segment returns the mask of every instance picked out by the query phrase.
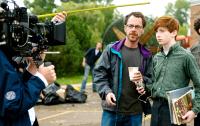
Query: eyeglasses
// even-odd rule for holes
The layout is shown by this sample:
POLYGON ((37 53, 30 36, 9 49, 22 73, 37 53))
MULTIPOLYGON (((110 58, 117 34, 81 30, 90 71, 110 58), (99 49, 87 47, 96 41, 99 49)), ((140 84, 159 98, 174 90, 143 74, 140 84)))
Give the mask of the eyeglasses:
POLYGON ((126 26, 130 29, 134 28, 135 26, 135 29, 139 30, 140 29, 144 27, 139 25, 126 24, 126 26))

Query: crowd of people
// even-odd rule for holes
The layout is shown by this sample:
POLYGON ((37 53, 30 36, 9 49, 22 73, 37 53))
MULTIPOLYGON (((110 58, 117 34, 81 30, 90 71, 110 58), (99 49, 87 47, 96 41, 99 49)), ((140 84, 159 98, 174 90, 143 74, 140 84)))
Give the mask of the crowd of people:
MULTIPOLYGON (((151 107, 151 126, 176 126, 176 124, 172 124, 170 117, 170 112, 166 92, 172 90, 187 87, 192 80, 195 93, 192 109, 190 110, 181 117, 183 121, 183 126, 190 122, 194 119, 194 125, 199 126, 200 118, 200 64, 199 55, 200 43, 191 48, 191 52, 183 48, 176 40, 179 30, 179 23, 177 19, 171 16, 163 16, 155 20, 153 28, 154 28, 156 39, 160 46, 160 51, 154 55, 146 48, 141 43, 141 37, 144 33, 144 29, 147 23, 144 16, 141 12, 132 12, 124 17, 124 31, 126 35, 124 39, 117 41, 106 46, 106 48, 102 51, 102 42, 97 42, 96 47, 88 49, 83 59, 84 75, 80 91, 85 92, 88 75, 91 69, 92 75, 92 88, 95 93, 97 91, 102 101, 102 105, 103 111, 102 115, 101 126, 141 126, 143 115, 146 109, 139 97, 142 95, 149 97, 153 100, 153 104, 151 107), (139 67, 138 71, 135 72, 133 76, 129 75, 129 67, 139 67)), ((15 50, 7 46, 0 45, 0 68, 2 69, 0 72, 0 126, 38 126, 34 111, 32 108, 36 103, 41 92, 47 85, 53 83, 56 79, 56 74, 53 65, 48 66, 40 65, 38 68, 32 58, 27 58, 28 64, 23 74, 19 73, 17 63, 13 59, 15 52, 15 50)), ((60 13, 52 19, 52 22, 61 22, 65 20, 66 15, 60 13)), ((200 36, 200 19, 195 19, 194 28, 200 36)))

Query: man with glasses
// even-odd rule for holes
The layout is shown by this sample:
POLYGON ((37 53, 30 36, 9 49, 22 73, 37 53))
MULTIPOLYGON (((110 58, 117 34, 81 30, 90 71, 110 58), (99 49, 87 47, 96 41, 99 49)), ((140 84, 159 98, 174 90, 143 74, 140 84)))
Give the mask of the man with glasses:
POLYGON ((94 82, 97 86, 97 90, 102 100, 102 104, 103 110, 101 126, 142 126, 142 117, 143 109, 141 103, 138 99, 139 95, 136 89, 136 85, 133 83, 136 82, 142 81, 145 83, 149 80, 150 74, 148 74, 148 67, 151 60, 151 53, 139 43, 141 35, 144 33, 144 28, 146 24, 145 18, 142 13, 138 12, 133 12, 125 17, 124 26, 124 30, 127 36, 123 40, 117 41, 111 44, 109 44, 103 52, 98 62, 95 67, 94 72, 94 82), (129 76, 128 67, 137 67, 140 69, 135 73, 133 78, 130 79, 129 76))

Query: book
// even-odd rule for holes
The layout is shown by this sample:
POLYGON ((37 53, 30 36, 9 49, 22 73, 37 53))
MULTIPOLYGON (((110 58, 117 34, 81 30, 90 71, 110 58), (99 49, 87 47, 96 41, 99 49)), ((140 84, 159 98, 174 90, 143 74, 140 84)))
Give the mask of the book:
POLYGON ((185 94, 178 98, 172 99, 172 105, 173 109, 177 124, 179 125, 182 124, 182 116, 184 116, 188 111, 192 109, 192 90, 189 90, 189 91, 185 93, 185 94))
POLYGON ((168 100, 169 107, 170 113, 170 117, 172 125, 173 124, 178 124, 178 125, 182 124, 182 119, 181 117, 187 112, 192 109, 192 102, 193 88, 191 86, 187 86, 189 87, 186 87, 170 91, 167 91, 166 93, 168 100))

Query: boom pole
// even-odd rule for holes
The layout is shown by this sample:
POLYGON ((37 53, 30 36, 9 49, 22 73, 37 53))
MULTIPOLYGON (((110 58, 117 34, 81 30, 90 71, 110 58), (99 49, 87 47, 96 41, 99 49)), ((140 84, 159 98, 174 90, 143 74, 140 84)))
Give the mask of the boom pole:
MULTIPOLYGON (((115 8, 123 7, 130 6, 142 5, 146 4, 150 4, 150 2, 143 2, 141 3, 129 4, 119 5, 114 6, 116 5, 104 7, 91 8, 78 10, 67 11, 63 11, 64 13, 71 14, 82 12, 87 11, 101 10, 115 8)), ((36 17, 41 18, 52 16, 54 16, 60 12, 56 12, 58 13, 53 13, 49 14, 39 15, 36 17)))

